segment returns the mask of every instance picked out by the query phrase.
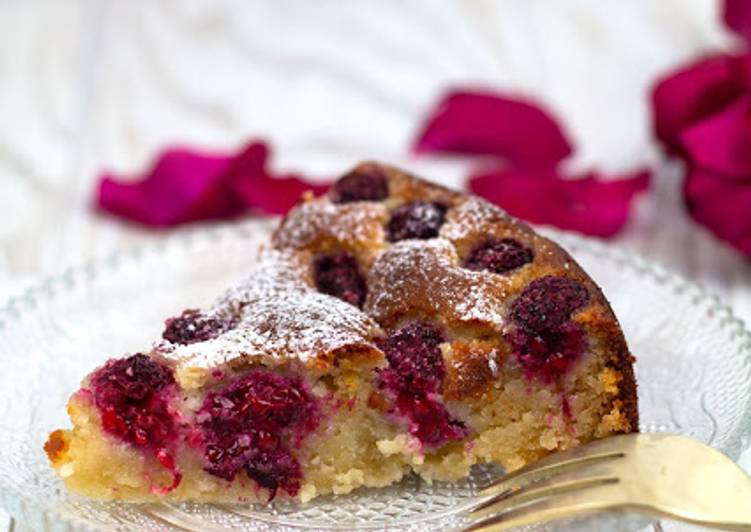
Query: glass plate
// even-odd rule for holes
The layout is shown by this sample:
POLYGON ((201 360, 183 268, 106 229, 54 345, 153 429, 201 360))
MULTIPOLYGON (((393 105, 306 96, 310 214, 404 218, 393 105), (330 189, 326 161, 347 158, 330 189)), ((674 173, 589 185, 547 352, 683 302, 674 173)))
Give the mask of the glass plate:
MULTIPOLYGON (((209 304, 226 287, 248 272, 257 244, 268 235, 272 222, 252 222, 176 235, 155 246, 126 252, 48 280, 8 305, 0 314, 0 502, 9 512, 34 529, 168 530, 173 529, 210 530, 376 529, 405 531, 451 529, 467 523, 465 511, 475 500, 475 487, 499 473, 494 467, 478 467, 466 482, 426 484, 413 477, 404 480, 400 485, 384 489, 362 489, 348 496, 324 497, 306 505, 278 503, 269 506, 173 505, 136 505, 90 502, 68 494, 49 466, 41 448, 49 430, 69 425, 64 405, 82 376, 108 357, 140 349, 159 336, 163 319, 186 308, 209 304)), ((737 459, 749 436, 751 396, 751 337, 725 306, 692 284, 644 260, 577 236, 548 232, 575 257, 603 289, 619 317, 632 351, 636 354, 642 430, 679 432, 705 441, 737 459)))

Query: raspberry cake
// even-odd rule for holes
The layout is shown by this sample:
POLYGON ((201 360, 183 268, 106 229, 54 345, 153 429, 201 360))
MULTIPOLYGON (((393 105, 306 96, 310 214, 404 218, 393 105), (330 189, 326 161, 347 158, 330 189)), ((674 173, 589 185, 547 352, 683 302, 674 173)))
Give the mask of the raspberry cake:
POLYGON ((597 438, 638 430, 637 399, 631 357, 616 319, 599 289, 564 250, 483 200, 439 187, 387 166, 366 162, 342 177, 324 198, 307 198, 285 217, 267 244, 249 278, 223 295, 211 308, 187 311, 166 321, 163 338, 146 351, 106 362, 87 377, 67 405, 73 428, 51 432, 45 448, 53 466, 71 490, 93 498, 126 500, 267 501, 275 497, 308 500, 320 494, 349 492, 360 486, 387 486, 413 471, 427 481, 465 478, 474 464, 494 462, 511 471, 548 454, 597 438))

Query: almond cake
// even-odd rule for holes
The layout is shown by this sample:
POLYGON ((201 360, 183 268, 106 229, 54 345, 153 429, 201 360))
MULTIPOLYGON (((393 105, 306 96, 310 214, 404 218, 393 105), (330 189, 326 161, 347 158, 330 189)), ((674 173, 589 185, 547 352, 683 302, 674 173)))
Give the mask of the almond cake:
POLYGON ((71 491, 96 499, 250 502, 284 498, 306 501, 325 493, 343 494, 362 486, 387 486, 414 472, 428 482, 466 478, 472 465, 493 462, 510 471, 553 452, 614 434, 638 430, 637 397, 631 356, 612 310, 598 287, 563 249, 484 200, 443 188, 384 165, 365 162, 343 176, 323 198, 307 197, 284 218, 260 253, 248 278, 222 295, 210 309, 190 309, 166 321, 163 338, 145 351, 109 361, 86 377, 67 405, 73 428, 53 431, 44 447, 53 467, 71 491))

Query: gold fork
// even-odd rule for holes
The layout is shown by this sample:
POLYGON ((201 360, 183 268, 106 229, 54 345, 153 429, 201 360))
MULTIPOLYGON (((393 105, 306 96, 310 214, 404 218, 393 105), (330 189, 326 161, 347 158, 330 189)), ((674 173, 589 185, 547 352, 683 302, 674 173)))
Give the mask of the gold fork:
POLYGON ((521 526, 601 512, 634 512, 728 530, 751 531, 751 479, 737 464, 720 452, 695 440, 671 434, 630 434, 610 437, 551 455, 501 478, 479 492, 486 497, 469 515, 474 518, 487 517, 464 530, 494 532, 521 526))

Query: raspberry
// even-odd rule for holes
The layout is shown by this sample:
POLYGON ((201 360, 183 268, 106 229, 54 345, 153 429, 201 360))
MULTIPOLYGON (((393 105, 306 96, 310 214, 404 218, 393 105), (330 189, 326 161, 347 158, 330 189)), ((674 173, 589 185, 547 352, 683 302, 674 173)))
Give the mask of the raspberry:
POLYGON ((434 395, 439 391, 446 372, 439 345, 445 340, 440 330, 427 322, 411 322, 395 332, 378 344, 384 352, 390 367, 381 370, 379 377, 379 386, 389 390, 394 397, 393 413, 408 420, 410 433, 418 439, 422 444, 431 448, 439 448, 449 441, 465 438, 469 431, 461 421, 454 419, 445 407, 434 395))
POLYGON ((204 449, 204 455, 207 462, 205 470, 211 474, 229 481, 233 480, 238 472, 242 469, 249 459, 253 451, 251 447, 252 434, 234 433, 227 429, 226 433, 220 433, 217 429, 204 449))
POLYGON ((239 378, 222 391, 208 394, 197 416, 205 444, 206 472, 231 481, 242 469, 262 487, 269 489, 271 500, 280 487, 293 496, 299 491, 302 473, 299 463, 289 450, 290 443, 299 445, 305 436, 314 430, 318 423, 318 406, 299 378, 274 374, 262 369, 256 369, 239 378))
POLYGON ((589 300, 589 293, 583 285, 573 280, 563 277, 547 276, 535 280, 527 286, 511 305, 510 314, 512 321, 527 332, 533 335, 548 331, 555 330, 568 320, 572 313, 586 305, 589 300))
POLYGON ((586 305, 589 300, 589 293, 582 284, 568 278, 547 276, 538 279, 529 284, 512 304, 510 313, 512 322, 518 327, 507 334, 507 338, 517 359, 524 369, 528 377, 535 377, 547 382, 551 382, 566 372, 581 355, 586 347, 586 339, 583 329, 578 325, 569 321, 572 313, 586 305))
POLYGON ((314 273, 317 289, 322 293, 336 297, 359 308, 363 305, 367 292, 365 280, 360 273, 358 264, 355 258, 345 253, 324 255, 317 258, 314 264, 314 273))
POLYGON ((229 324, 223 323, 216 318, 203 315, 198 309, 187 309, 180 316, 169 318, 165 323, 165 329, 161 336, 172 343, 185 344, 189 344, 208 340, 214 338, 229 328, 229 324))
POLYGON ((242 423, 251 422, 260 423, 271 432, 278 431, 289 425, 299 424, 307 419, 313 408, 312 399, 305 390, 302 381, 261 370, 254 370, 234 382, 219 394, 209 394, 205 400, 204 407, 210 414, 213 419, 230 422, 236 421, 242 423))
POLYGON ((468 428, 460 421, 452 418, 446 407, 432 397, 422 393, 415 394, 407 392, 402 392, 397 397, 395 409, 396 413, 407 417, 410 421, 410 433, 419 439, 422 444, 432 448, 439 448, 449 441, 462 439, 469 434, 468 428))
POLYGON ((177 428, 174 417, 167 407, 175 389, 175 382, 171 369, 142 354, 137 354, 127 358, 110 361, 91 377, 91 387, 95 403, 100 412, 102 427, 104 431, 132 445, 149 450, 173 475, 172 485, 165 488, 155 488, 165 492, 175 488, 180 483, 181 475, 175 466, 172 456, 167 449, 172 447, 177 437, 177 428))
POLYGON ((278 489, 281 488, 293 495, 299 491, 301 485, 302 471, 299 462, 286 450, 282 448, 278 448, 268 451, 257 451, 251 455, 245 465, 245 469, 249 476, 255 480, 261 486, 270 490, 269 500, 273 499, 278 489))
POLYGON ((165 366, 154 361, 149 357, 143 354, 136 354, 129 357, 110 361, 92 376, 92 386, 97 402, 107 406, 118 406, 128 404, 138 404, 147 403, 153 394, 174 383, 174 378, 170 369, 165 366))
POLYGON ((478 271, 487 271, 498 274, 505 273, 531 262, 533 258, 533 251, 512 238, 496 239, 491 237, 473 248, 464 260, 464 267, 478 271))
POLYGON ((345 175, 334 184, 331 197, 333 203, 345 203, 357 201, 378 201, 387 197, 389 193, 388 188, 388 182, 387 178, 381 171, 376 168, 367 167, 355 170, 345 175))
POLYGON ((392 214, 388 226, 388 238, 392 242, 408 239, 426 239, 436 237, 444 222, 444 218, 447 207, 441 204, 418 201, 400 206, 392 214))
POLYGON ((567 372, 580 357, 586 346, 586 338, 583 330, 579 325, 572 323, 567 323, 555 330, 546 331, 536 336, 529 335, 520 330, 511 333, 507 337, 515 356, 523 368, 528 378, 536 378, 549 383, 567 372))
POLYGON ((443 342, 443 336, 437 328, 425 322, 412 322, 397 331, 381 342, 379 346, 384 352, 389 363, 389 368, 382 372, 384 380, 392 382, 395 387, 426 391, 437 391, 445 375, 445 366, 439 344, 443 342))

